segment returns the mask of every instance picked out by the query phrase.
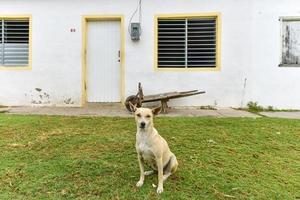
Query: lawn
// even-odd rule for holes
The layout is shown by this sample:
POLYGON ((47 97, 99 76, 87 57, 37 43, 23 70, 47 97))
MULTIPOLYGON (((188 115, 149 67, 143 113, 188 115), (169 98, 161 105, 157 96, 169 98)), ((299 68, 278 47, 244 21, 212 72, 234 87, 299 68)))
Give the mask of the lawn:
POLYGON ((178 117, 174 118, 162 117, 155 118, 155 125, 162 136, 166 138, 172 151, 176 154, 179 164, 179 170, 164 183, 164 194, 156 195, 156 189, 151 184, 158 184, 156 175, 146 177, 144 186, 139 189, 134 187, 139 177, 139 171, 135 148, 135 124, 133 118, 75 117, 40 116, 19 116, 0 114, 0 199, 127 199, 131 200, 138 199, 265 199, 295 200, 300 197, 300 120, 293 120, 266 118, 198 118, 178 117))

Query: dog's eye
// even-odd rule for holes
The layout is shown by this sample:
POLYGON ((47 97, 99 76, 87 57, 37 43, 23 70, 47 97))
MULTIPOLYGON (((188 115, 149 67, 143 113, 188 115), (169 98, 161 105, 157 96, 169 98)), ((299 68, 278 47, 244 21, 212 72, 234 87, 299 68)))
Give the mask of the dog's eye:
POLYGON ((139 113, 138 112, 137 117, 141 117, 141 114, 139 113))
POLYGON ((146 115, 146 118, 150 118, 151 116, 150 115, 146 115))

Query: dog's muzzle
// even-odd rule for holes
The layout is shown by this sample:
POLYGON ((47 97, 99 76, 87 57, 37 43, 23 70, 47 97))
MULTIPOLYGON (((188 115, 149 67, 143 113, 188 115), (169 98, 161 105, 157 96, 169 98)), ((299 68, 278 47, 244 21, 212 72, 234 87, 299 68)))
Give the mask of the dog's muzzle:
POLYGON ((143 129, 144 129, 146 124, 144 123, 146 122, 141 122, 140 124, 140 128, 143 129))

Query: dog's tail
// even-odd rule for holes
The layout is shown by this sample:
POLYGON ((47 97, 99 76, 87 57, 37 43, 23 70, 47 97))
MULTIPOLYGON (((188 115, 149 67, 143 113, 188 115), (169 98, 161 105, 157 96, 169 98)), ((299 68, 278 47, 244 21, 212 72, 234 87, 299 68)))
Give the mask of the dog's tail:
POLYGON ((173 153, 173 155, 171 159, 172 165, 171 172, 172 174, 175 173, 178 167, 178 162, 176 157, 173 153))

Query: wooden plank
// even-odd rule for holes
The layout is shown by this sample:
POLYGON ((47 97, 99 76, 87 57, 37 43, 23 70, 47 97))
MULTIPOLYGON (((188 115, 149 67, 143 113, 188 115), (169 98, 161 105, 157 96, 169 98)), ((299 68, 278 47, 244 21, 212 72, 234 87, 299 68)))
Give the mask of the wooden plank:
POLYGON ((199 91, 198 93, 198 90, 192 90, 194 91, 177 92, 164 93, 156 95, 154 95, 144 96, 143 102, 148 102, 159 101, 165 99, 171 99, 184 97, 196 95, 205 93, 205 91, 199 91))

